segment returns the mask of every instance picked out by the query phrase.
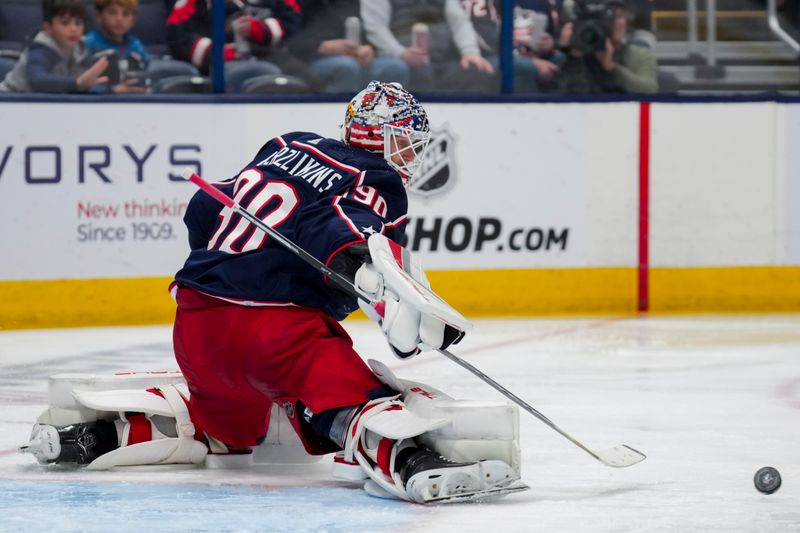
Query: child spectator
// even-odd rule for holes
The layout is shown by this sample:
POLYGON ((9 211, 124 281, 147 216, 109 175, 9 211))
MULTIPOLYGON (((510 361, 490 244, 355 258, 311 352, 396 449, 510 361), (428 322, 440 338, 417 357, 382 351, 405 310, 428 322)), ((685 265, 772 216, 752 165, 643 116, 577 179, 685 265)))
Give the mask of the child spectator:
POLYGON ((0 84, 0 92, 48 92, 52 93, 75 92, 144 92, 143 88, 120 85, 108 87, 109 78, 104 73, 110 63, 105 56, 95 60, 88 55, 83 40, 85 21, 85 12, 82 0, 42 0, 43 18, 42 30, 35 36, 31 45, 26 49, 13 69, 0 84))
POLYGON ((82 41, 85 23, 85 14, 82 0, 43 0, 43 29, 35 36, 31 45, 25 50, 14 68, 0 84, 0 92, 88 92, 96 86, 107 82, 108 78, 101 75, 108 65, 107 58, 102 58, 91 64, 82 41))
POLYGON ((85 36, 84 41, 89 55, 95 57, 99 54, 108 54, 110 66, 107 72, 113 84, 123 82, 127 85, 135 85, 149 65, 150 59, 145 47, 139 38, 129 33, 135 23, 138 0, 95 0, 96 15, 100 28, 90 32, 85 36))

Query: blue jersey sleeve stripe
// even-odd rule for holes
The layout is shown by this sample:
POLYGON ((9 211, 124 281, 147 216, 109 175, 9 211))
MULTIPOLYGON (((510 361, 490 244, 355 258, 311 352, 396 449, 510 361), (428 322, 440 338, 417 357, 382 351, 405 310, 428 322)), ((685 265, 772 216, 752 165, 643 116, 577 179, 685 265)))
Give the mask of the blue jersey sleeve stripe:
POLYGON ((302 148, 311 152, 318 157, 335 166, 350 173, 357 174, 361 173, 361 170, 352 166, 340 162, 324 153, 317 148, 307 144, 297 141, 292 141, 292 145, 302 148))
MULTIPOLYGON (((362 238, 347 242, 336 249, 329 255, 325 262, 325 265, 328 266, 335 255, 336 256, 340 252, 345 249, 355 244, 366 242, 366 239, 362 238)), ((327 281, 327 275, 326 278, 327 281)))
POLYGON ((340 218, 344 221, 351 231, 356 234, 359 238, 363 240, 364 236, 357 228, 351 219, 347 217, 342 208, 339 204, 339 201, 344 197, 340 196, 335 196, 332 204, 340 218))
POLYGON ((389 228, 393 228, 399 226, 407 221, 407 215, 404 215, 391 222, 384 224, 384 227, 389 228))
POLYGON ((356 187, 359 187, 363 185, 365 179, 365 175, 366 171, 361 171, 358 176, 356 180, 356 187))

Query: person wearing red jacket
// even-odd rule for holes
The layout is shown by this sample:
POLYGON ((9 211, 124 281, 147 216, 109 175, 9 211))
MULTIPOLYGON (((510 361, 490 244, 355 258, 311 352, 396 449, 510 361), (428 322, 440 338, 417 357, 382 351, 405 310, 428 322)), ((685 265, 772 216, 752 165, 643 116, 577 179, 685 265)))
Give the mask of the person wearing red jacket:
MULTIPOLYGON (((226 25, 226 41, 224 47, 224 59, 226 63, 226 78, 229 89, 240 90, 243 79, 263 75, 275 75, 294 70, 284 59, 288 57, 283 51, 281 46, 285 39, 297 31, 301 22, 301 8, 295 0, 226 0, 225 7, 226 25)), ((204 74, 210 73, 212 17, 210 0, 177 0, 167 20, 167 40, 170 51, 174 58, 190 62, 204 74)))

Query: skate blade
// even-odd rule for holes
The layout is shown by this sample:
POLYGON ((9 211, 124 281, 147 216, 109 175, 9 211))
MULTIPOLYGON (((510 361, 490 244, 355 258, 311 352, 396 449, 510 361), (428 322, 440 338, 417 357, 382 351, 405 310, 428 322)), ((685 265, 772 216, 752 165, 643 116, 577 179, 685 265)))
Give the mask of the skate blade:
POLYGON ((531 489, 528 485, 520 481, 511 485, 503 487, 498 487, 472 492, 434 498, 424 502, 426 505, 431 504, 459 503, 477 503, 491 501, 513 493, 521 492, 531 489))

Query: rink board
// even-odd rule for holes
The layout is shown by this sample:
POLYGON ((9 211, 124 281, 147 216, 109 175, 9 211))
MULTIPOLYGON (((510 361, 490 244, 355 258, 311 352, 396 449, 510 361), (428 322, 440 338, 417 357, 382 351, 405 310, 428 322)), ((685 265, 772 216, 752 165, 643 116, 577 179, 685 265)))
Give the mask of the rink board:
MULTIPOLYGON (((542 314, 629 312, 635 311, 636 274, 634 269, 612 268, 590 269, 553 269, 454 271, 431 271, 428 276, 434 288, 457 309, 468 310, 469 316, 520 316, 542 314)), ((171 278, 154 278, 18 281, 0 283, 0 329, 17 329, 95 325, 159 324, 172 323, 176 305, 167 290, 171 278)), ((359 310, 352 318, 365 318, 359 310)))
MULTIPOLYGON (((630 268, 596 268, 592 269, 563 269, 432 271, 428 274, 432 284, 447 301, 471 317, 629 313, 637 312, 637 270, 630 268)), ((171 278, 153 278, 20 281, 0 283, 0 329, 17 329, 95 325, 158 324, 172 323, 176 306, 166 289, 171 278)), ((756 312, 797 311, 800 300, 800 267, 655 268, 650 270, 651 312, 756 312)), ((359 311, 352 318, 364 318, 359 311)))
MULTIPOLYGON (((409 190, 409 246, 422 260, 437 291, 468 316, 505 316, 562 313, 630 313, 639 309, 645 280, 649 311, 800 310, 800 155, 789 149, 800 141, 800 106, 775 102, 650 104, 650 127, 642 128, 639 102, 603 103, 429 103, 434 138, 423 175, 409 190), (639 164, 643 137, 650 152, 649 166, 639 164), (649 187, 649 202, 641 197, 643 183, 649 187)), ((5 127, 0 132, 0 221, 6 229, 0 236, 7 257, 0 265, 0 328, 170 322, 175 307, 165 288, 189 251, 181 218, 194 188, 179 177, 187 166, 211 180, 232 177, 269 137, 288 130, 308 130, 335 137, 342 109, 338 104, 15 103, 0 102, 5 127)))

